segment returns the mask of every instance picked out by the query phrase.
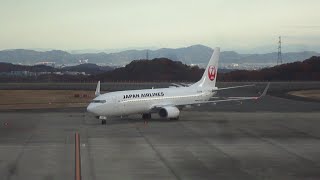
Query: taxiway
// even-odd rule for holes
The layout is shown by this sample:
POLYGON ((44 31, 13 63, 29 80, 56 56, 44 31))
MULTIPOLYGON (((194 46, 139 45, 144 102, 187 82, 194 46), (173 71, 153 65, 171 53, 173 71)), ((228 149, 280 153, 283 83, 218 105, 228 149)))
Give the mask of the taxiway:
POLYGON ((290 179, 320 179, 320 104, 316 102, 297 101, 268 95, 259 102, 250 101, 239 104, 220 104, 197 107, 183 111, 179 121, 171 121, 156 118, 145 125, 138 115, 124 118, 110 119, 105 126, 85 112, 84 108, 65 110, 12 111, 0 112, 0 179, 48 180, 55 179, 74 179, 74 133, 79 131, 81 138, 81 145, 82 179, 94 180, 117 179, 243 179, 277 179, 281 180, 290 179))

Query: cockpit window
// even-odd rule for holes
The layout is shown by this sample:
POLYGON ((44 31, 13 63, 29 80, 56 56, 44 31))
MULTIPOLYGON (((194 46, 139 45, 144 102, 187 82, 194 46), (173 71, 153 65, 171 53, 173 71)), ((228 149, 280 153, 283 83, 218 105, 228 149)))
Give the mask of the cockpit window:
POLYGON ((106 103, 106 100, 92 100, 91 103, 106 103))

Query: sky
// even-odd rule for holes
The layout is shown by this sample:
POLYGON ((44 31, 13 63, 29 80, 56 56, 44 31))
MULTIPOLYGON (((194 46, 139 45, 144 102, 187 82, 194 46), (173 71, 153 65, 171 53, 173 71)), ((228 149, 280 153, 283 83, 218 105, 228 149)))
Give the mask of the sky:
POLYGON ((86 49, 118 49, 141 48, 171 48, 184 47, 196 44, 202 44, 213 48, 219 45, 223 50, 248 51, 276 51, 277 47, 278 36, 282 35, 283 47, 284 51, 293 48, 300 50, 317 50, 320 46, 320 15, 319 10, 320 4, 319 0, 205 0, 80 0, 0 0, 0 50, 23 48, 30 49, 41 48, 69 50, 86 49))

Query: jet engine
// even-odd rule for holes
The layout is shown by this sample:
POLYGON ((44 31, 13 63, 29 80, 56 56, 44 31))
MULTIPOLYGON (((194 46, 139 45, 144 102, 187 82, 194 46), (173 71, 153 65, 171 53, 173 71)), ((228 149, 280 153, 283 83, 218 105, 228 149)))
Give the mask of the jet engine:
POLYGON ((159 112, 159 116, 163 118, 177 119, 179 118, 180 110, 176 107, 172 106, 169 106, 161 108, 159 112))

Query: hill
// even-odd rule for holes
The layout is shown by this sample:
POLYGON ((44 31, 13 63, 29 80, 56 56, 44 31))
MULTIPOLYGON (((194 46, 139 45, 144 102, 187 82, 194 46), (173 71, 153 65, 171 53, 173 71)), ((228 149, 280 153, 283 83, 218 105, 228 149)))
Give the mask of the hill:
POLYGON ((181 81, 185 80, 190 81, 195 81, 199 79, 203 73, 203 69, 201 69, 197 66, 189 66, 177 61, 173 61, 166 58, 158 58, 151 60, 137 60, 133 61, 129 64, 124 67, 115 69, 115 70, 105 73, 97 75, 91 78, 96 80, 109 81, 168 81, 181 81))
MULTIPOLYGON (((156 58, 152 60, 136 60, 123 67, 112 70, 107 68, 108 71, 106 72, 98 66, 93 64, 80 65, 75 67, 69 67, 62 69, 54 69, 56 68, 41 65, 39 66, 27 66, 15 65, 7 63, 0 63, 0 72, 21 71, 41 72, 70 71, 78 71, 92 74, 91 76, 73 75, 75 76, 65 75, 57 75, 53 74, 34 77, 12 77, 0 76, 0 81, 3 82, 13 81, 18 82, 44 82, 49 80, 53 82, 65 82, 94 81, 101 80, 102 82, 119 81, 196 81, 200 79, 204 70, 196 66, 189 66, 177 61, 173 61, 166 58, 156 58)), ((320 81, 320 57, 316 57, 314 56, 302 62, 297 62, 284 64, 270 68, 265 68, 260 70, 252 71, 239 70, 223 73, 223 69, 218 69, 218 81, 320 81)))
POLYGON ((68 71, 77 72, 84 72, 87 74, 96 74, 103 73, 109 71, 111 71, 115 68, 114 67, 104 66, 99 66, 95 64, 80 64, 80 65, 64 67, 60 69, 61 68, 55 68, 50 66, 42 65, 26 66, 28 65, 19 65, 8 63, 4 63, 0 62, 0 72, 22 71, 39 72, 59 72, 57 71, 64 72, 68 71))
POLYGON ((13 50, 6 50, 0 51, 0 62, 5 62, 19 64, 17 63, 28 64, 35 64, 38 62, 43 62, 45 61, 50 62, 54 62, 58 64, 71 63, 77 63, 77 59, 71 55, 71 54, 64 51, 58 50, 47 51, 43 52, 31 50, 20 49, 17 49, 13 50))
POLYGON ((27 66, 23 65, 19 65, 8 63, 1 63, 0 61, 0 72, 5 72, 18 71, 22 71, 39 72, 52 72, 56 71, 56 69, 52 67, 43 65, 27 66))
POLYGON ((320 57, 314 56, 302 62, 297 62, 284 64, 270 68, 266 68, 256 71, 246 71, 240 70, 234 71, 218 76, 218 79, 225 81, 282 81, 320 81, 320 57))
MULTIPOLYGON (((58 50, 46 51, 43 52, 39 51, 20 49, 0 51, 0 62, 18 63, 27 64, 34 64, 38 62, 48 61, 51 62, 56 62, 56 64, 73 64, 78 63, 79 60, 88 59, 90 63, 105 64, 115 66, 123 66, 129 63, 134 59, 146 59, 146 55, 148 51, 149 59, 160 58, 167 58, 176 61, 180 61, 186 64, 197 64, 203 67, 206 65, 211 55, 213 50, 207 46, 199 45, 195 45, 187 47, 174 49, 172 48, 164 48, 156 50, 130 50, 114 53, 107 53, 103 52, 97 53, 93 53, 71 54, 67 52, 58 50)), ((261 54, 242 54, 232 51, 222 51, 220 57, 220 64, 229 63, 275 63, 277 58, 277 52, 261 54)), ((315 56, 320 56, 318 52, 305 51, 301 52, 283 53, 283 58, 286 63, 303 60, 315 56)))
MULTIPOLYGON (((174 61, 164 58, 159 58, 152 60, 146 60, 134 61, 123 68, 119 68, 109 72, 92 77, 94 80, 113 81, 182 81, 196 81, 200 79, 203 73, 204 69, 202 69, 197 66, 189 66, 176 61, 174 61)), ((302 62, 297 62, 284 64, 270 68, 266 68, 259 70, 251 71, 239 70, 223 73, 223 69, 218 69, 218 81, 320 81, 320 57, 314 56, 302 62)))
POLYGON ((66 71, 81 72, 85 72, 87 74, 99 74, 104 72, 111 71, 115 68, 107 66, 99 66, 95 64, 88 63, 86 64, 82 64, 74 66, 63 67, 62 70, 62 71, 66 71))

